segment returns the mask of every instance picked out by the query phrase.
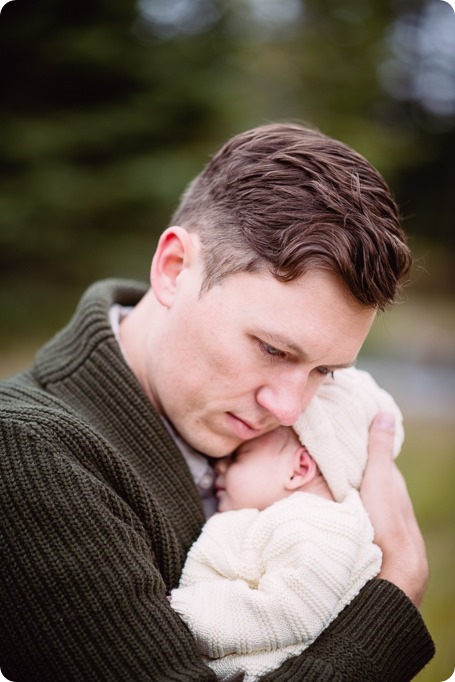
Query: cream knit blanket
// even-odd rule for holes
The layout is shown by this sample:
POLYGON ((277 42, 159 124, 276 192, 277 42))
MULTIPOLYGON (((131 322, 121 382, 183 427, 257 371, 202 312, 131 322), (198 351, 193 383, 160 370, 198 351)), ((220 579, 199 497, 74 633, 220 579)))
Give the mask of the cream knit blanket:
POLYGON ((182 575, 179 587, 173 591, 171 605, 182 617, 194 635, 201 653, 220 679, 231 680, 243 672, 245 682, 253 682, 288 658, 303 651, 354 597, 365 583, 380 571, 381 551, 373 542, 373 529, 357 491, 351 490, 341 504, 312 494, 298 492, 262 511, 248 509, 217 514, 206 523, 201 535, 191 548, 182 575))

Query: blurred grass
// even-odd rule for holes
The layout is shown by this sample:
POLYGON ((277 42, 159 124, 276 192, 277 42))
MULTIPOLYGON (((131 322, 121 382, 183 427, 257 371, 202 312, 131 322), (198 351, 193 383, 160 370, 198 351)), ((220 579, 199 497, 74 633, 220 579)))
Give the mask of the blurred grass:
POLYGON ((415 679, 419 682, 441 682, 451 677, 455 667, 455 582, 453 576, 453 559, 455 555, 454 515, 453 492, 455 485, 455 459, 454 454, 455 432, 455 423, 427 422, 407 418, 406 423, 406 441, 398 461, 400 468, 405 476, 419 522, 426 542, 430 568, 430 578, 421 613, 433 637, 436 647, 436 655, 430 663, 415 679))

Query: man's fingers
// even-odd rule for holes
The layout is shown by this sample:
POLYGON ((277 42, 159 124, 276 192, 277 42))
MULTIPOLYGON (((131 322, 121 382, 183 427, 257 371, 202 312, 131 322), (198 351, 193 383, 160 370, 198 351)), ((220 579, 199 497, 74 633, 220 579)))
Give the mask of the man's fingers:
POLYGON ((394 416, 386 412, 382 412, 375 416, 370 428, 369 439, 369 458, 378 458, 383 459, 386 457, 392 458, 395 424, 394 416))
POLYGON ((404 478, 397 468, 393 459, 394 423, 393 415, 380 412, 372 422, 369 435, 369 456, 360 491, 363 502, 370 516, 375 532, 375 541, 383 550, 383 565, 379 576, 394 583, 408 595, 416 605, 420 605, 428 577, 428 567, 423 539, 417 522, 404 478))
POLYGON ((394 416, 388 413, 379 413, 373 421, 370 427, 368 447, 368 458, 361 486, 361 495, 369 495, 369 489, 376 486, 379 480, 384 481, 384 487, 387 488, 387 482, 392 475, 392 460, 394 432, 394 416))

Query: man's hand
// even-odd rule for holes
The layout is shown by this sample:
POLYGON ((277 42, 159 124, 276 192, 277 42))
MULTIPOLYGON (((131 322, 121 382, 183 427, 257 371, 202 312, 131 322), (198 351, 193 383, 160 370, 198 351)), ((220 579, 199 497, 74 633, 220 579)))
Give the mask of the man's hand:
POLYGON ((383 562, 381 571, 378 577, 388 580, 404 591, 417 607, 421 605, 428 578, 428 566, 423 538, 418 525, 404 479, 392 459, 393 434, 394 426, 393 416, 386 413, 380 413, 374 420, 370 428, 368 461, 360 491, 363 502, 368 512, 375 531, 375 542, 381 547, 383 554, 383 562))

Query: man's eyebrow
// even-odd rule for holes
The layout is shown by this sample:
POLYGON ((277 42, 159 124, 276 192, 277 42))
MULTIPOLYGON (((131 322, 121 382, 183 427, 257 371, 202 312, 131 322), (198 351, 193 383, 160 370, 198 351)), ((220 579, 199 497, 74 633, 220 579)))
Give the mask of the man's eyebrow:
MULTIPOLYGON (((272 332, 265 330, 261 330, 258 334, 259 337, 263 339, 272 346, 276 346, 280 350, 290 352, 300 360, 304 361, 308 361, 308 354, 299 346, 293 341, 285 335, 272 332)), ((327 365, 328 370, 345 369, 354 366, 357 360, 357 357, 350 361, 343 363, 327 365)))

